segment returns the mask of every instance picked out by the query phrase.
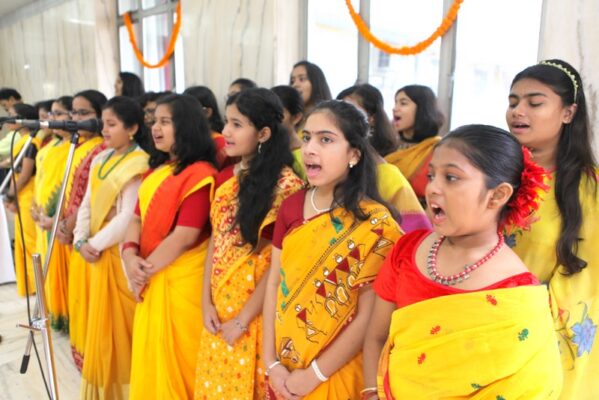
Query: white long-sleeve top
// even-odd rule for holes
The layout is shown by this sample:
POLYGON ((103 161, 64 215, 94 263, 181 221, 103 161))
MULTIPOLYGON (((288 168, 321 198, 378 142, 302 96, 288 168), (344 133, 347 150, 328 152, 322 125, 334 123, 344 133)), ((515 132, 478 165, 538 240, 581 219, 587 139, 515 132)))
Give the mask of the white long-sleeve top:
MULTIPOLYGON (((122 242, 125 236, 126 230, 134 212, 138 196, 138 190, 141 183, 141 176, 137 176, 129 181, 123 188, 116 198, 116 215, 99 231, 92 237, 90 237, 90 217, 92 212, 90 203, 91 191, 91 179, 89 179, 84 197, 78 210, 76 224, 75 228, 73 232, 74 236, 73 243, 86 239, 91 246, 98 251, 102 251, 115 245, 122 242)), ((98 154, 92 161, 90 169, 90 174, 94 172, 94 167, 98 164, 102 163, 114 149, 107 149, 98 154)))

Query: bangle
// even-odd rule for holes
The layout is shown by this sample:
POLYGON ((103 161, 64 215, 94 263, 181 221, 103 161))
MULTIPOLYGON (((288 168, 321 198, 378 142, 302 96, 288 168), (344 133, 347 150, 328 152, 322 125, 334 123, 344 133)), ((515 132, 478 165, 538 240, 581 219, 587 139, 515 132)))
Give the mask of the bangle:
POLYGON ((265 371, 265 376, 269 376, 271 370, 276 366, 281 364, 282 363, 278 360, 276 360, 267 367, 265 371))
POLYGON ((74 245, 74 247, 75 251, 80 252, 81 247, 86 243, 87 243, 87 239, 79 239, 74 245))
POLYGON ((326 382, 329 378, 324 375, 319 368, 317 364, 316 359, 314 359, 311 363, 310 365, 316 376, 321 382, 326 382))
POLYGON ((129 242, 125 242, 122 246, 122 252, 130 248, 132 248, 136 250, 136 252, 138 252, 140 247, 138 243, 131 241, 127 241, 129 242))
POLYGON ((244 333, 248 331, 248 330, 247 326, 244 326, 238 318, 239 317, 235 317, 234 320, 235 325, 244 333))
POLYGON ((359 394, 367 394, 369 392, 374 392, 376 393, 378 389, 377 388, 375 385, 374 387, 371 387, 365 388, 359 392, 361 393, 359 394))

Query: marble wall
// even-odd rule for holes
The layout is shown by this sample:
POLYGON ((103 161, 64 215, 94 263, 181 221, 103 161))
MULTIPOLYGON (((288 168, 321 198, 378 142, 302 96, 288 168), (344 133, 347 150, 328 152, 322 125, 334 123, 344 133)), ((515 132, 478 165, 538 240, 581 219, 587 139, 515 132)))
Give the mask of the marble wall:
POLYGON ((545 0, 544 7, 544 15, 541 34, 542 39, 539 48, 539 59, 559 58, 565 60, 578 69, 582 76, 591 123, 594 131, 594 145, 595 153, 599 158, 599 75, 596 70, 599 65, 599 25, 597 21, 599 14, 599 2, 595 0, 573 0, 569 1, 557 0, 545 0))
POLYGON ((95 13, 88 0, 68 0, 66 1, 39 1, 23 8, 10 15, 4 16, 0 22, 0 78, 0 85, 18 88, 27 103, 68 94, 72 94, 79 90, 98 87, 94 37, 95 13))

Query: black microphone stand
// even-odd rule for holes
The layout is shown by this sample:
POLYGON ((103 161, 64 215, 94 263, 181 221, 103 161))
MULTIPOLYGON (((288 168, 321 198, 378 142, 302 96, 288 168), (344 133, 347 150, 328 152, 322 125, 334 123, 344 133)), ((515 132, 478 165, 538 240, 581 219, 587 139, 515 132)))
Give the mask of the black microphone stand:
MULTIPOLYGON (((64 127, 71 131, 70 147, 66 163, 66 169, 64 175, 53 223, 49 243, 48 251, 44 260, 41 283, 42 287, 44 285, 48 270, 49 262, 51 258, 57 230, 62 212, 67 183, 72 166, 74 152, 80 136, 77 130, 78 126, 75 124, 64 127)), ((51 400, 58 400, 58 393, 56 385, 56 374, 54 365, 51 339, 50 335, 45 334, 43 335, 47 366, 49 372, 51 391, 51 400)), ((26 373, 30 357, 30 353, 33 342, 33 335, 29 334, 21 365, 20 372, 22 374, 26 373)), ((39 300, 40 293, 43 293, 38 286, 36 294, 38 298, 34 312, 34 319, 41 320, 40 315, 45 317, 47 310, 39 310, 42 305, 45 309, 45 303, 39 300)), ((34 254, 33 257, 37 257, 39 260, 39 254, 34 254)), ((41 322, 45 324, 46 320, 41 322)), ((25 328, 30 329, 30 327, 25 328)))

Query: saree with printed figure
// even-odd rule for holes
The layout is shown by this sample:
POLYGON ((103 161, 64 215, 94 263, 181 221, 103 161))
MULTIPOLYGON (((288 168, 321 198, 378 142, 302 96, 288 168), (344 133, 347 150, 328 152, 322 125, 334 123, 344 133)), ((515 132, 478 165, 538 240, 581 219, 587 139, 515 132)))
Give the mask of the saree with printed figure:
MULTIPOLYGON (((269 243, 256 249, 244 241, 238 226, 232 226, 239 208, 238 202, 239 180, 234 175, 218 188, 211 209, 211 218, 214 248, 211 281, 212 300, 221 323, 231 320, 241 311, 270 265, 271 247, 269 243)), ((262 360, 262 318, 260 313, 248 326, 246 332, 231 348, 219 335, 212 335, 203 326, 197 359, 195 399, 264 399, 265 393, 264 366, 262 360)), ((260 226, 259 237, 264 237, 265 229, 272 228, 283 200, 302 188, 304 183, 289 167, 285 167, 274 190, 272 206, 260 226)))
POLYGON ((549 191, 541 194, 540 208, 533 215, 533 222, 528 230, 516 230, 506 240, 527 266, 540 280, 548 286, 554 325, 559 344, 564 376, 562 399, 590 400, 599 398, 599 347, 597 331, 599 320, 599 251, 597 247, 599 236, 599 170, 596 168, 594 176, 583 175, 579 188, 579 196, 582 209, 582 224, 578 235, 579 239, 575 252, 578 257, 587 262, 587 266, 580 272, 573 275, 566 275, 564 266, 558 265, 556 253, 556 244, 560 237, 561 222, 562 218, 557 205, 555 187, 555 171, 551 175, 552 179, 546 182, 550 187, 549 191))
POLYGON ((89 309, 84 350, 85 358, 83 365, 80 398, 92 400, 99 399, 128 399, 131 358, 131 343, 133 318, 135 307, 135 301, 128 289, 128 285, 120 255, 119 244, 124 238, 125 229, 133 213, 140 176, 148 169, 148 156, 140 147, 120 157, 112 157, 112 148, 100 153, 93 163, 89 176, 88 195, 84 198, 78 220, 78 225, 84 217, 89 236, 88 244, 101 252, 99 261, 83 266, 90 269, 89 278, 89 309), (128 188, 129 192, 127 203, 122 198, 128 188))
MULTIPOLYGON (((383 206, 372 201, 361 201, 360 206, 367 216, 366 220, 360 221, 340 207, 314 217, 287 232, 282 242, 281 256, 280 287, 277 294, 275 321, 275 348, 278 359, 290 371, 307 368, 335 339, 352 320, 358 307, 359 288, 374 281, 387 254, 401 235, 400 229, 390 212, 383 206)), ((344 366, 333 374, 303 399, 358 399, 363 388, 361 351, 344 366)), ((272 391, 269 398, 274 398, 272 391)))
MULTIPOLYGON (((143 294, 143 301, 136 306, 133 328, 133 345, 130 390, 130 399, 188 399, 193 397, 194 387, 194 374, 202 322, 201 299, 203 272, 208 240, 203 240, 185 252, 170 264, 152 276, 143 294)), ((188 197, 205 188, 209 189, 209 197, 212 198, 215 169, 210 163, 196 162, 174 176, 174 164, 162 165, 145 177, 139 190, 139 208, 141 220, 140 256, 146 259, 172 231, 181 206, 188 197)))

